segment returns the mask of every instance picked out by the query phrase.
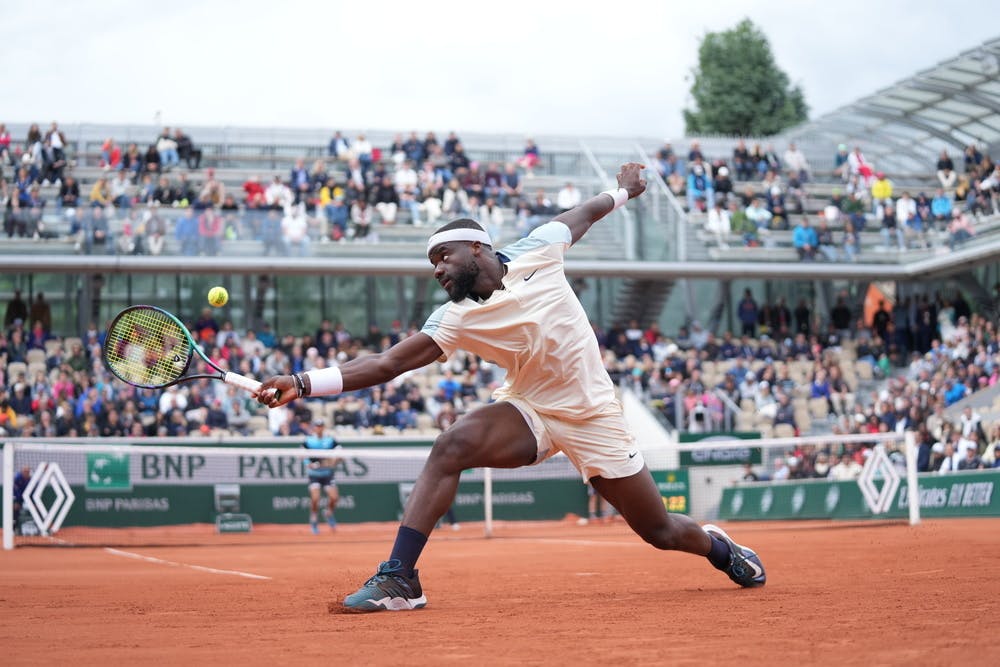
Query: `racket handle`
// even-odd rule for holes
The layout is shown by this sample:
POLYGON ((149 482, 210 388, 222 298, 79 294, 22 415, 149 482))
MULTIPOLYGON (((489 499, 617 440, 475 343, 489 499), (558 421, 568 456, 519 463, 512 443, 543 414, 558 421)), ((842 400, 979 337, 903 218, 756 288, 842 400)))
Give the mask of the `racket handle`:
POLYGON ((249 392, 256 392, 260 387, 262 383, 237 373, 227 372, 224 375, 223 380, 225 383, 237 386, 249 392))

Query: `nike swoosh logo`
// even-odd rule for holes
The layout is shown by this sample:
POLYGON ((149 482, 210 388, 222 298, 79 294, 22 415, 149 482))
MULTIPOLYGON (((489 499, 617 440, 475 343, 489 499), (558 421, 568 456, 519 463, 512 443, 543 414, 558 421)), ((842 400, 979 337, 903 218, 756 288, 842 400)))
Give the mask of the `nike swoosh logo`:
POLYGON ((743 562, 747 565, 753 570, 755 579, 763 575, 763 571, 754 561, 747 557, 743 562))
POLYGON ((639 452, 632 452, 628 454, 628 458, 630 459, 634 458, 637 454, 639 452))
POLYGON ((523 281, 527 281, 534 276, 538 269, 535 269, 532 273, 524 277, 523 281))

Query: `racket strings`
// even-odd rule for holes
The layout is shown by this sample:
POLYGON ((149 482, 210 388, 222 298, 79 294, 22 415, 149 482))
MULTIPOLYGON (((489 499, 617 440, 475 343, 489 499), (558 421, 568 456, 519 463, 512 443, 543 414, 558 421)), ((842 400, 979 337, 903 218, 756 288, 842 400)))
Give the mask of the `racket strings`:
POLYGON ((162 386, 180 378, 187 368, 192 349, 186 333, 175 320, 164 312, 151 308, 134 308, 122 314, 112 325, 105 344, 105 356, 110 367, 121 379, 133 384, 150 387, 162 386))

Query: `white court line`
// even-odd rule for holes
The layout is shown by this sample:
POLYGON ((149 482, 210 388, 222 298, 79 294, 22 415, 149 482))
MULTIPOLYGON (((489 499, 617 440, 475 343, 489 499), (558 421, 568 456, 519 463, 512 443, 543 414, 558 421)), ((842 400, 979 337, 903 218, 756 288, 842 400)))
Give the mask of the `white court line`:
POLYGON ((215 574, 222 574, 231 575, 260 580, 269 580, 272 578, 265 576, 241 571, 220 569, 190 564, 171 561, 158 558, 120 550, 108 547, 104 547, 104 551, 110 554, 127 558, 176 567, 183 567, 199 571, 215 574))
POLYGON ((616 546, 645 547, 649 545, 639 542, 627 542, 605 541, 579 539, 557 538, 533 538, 511 537, 497 537, 503 541, 513 541, 543 543, 568 544, 586 546, 616 546))

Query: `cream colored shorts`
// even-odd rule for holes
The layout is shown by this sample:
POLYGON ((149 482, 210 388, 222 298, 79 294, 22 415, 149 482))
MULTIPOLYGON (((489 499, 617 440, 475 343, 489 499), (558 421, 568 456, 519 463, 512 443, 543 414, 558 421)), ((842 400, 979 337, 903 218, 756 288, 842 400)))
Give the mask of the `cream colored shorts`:
POLYGON ((519 397, 496 393, 495 400, 508 402, 520 411, 536 437, 538 453, 535 464, 542 462, 559 451, 563 452, 580 472, 584 482, 595 476, 611 479, 627 477, 641 471, 645 461, 635 445, 635 440, 625 420, 621 403, 616 400, 608 404, 601 413, 585 420, 566 420, 538 413, 530 403, 519 397))

